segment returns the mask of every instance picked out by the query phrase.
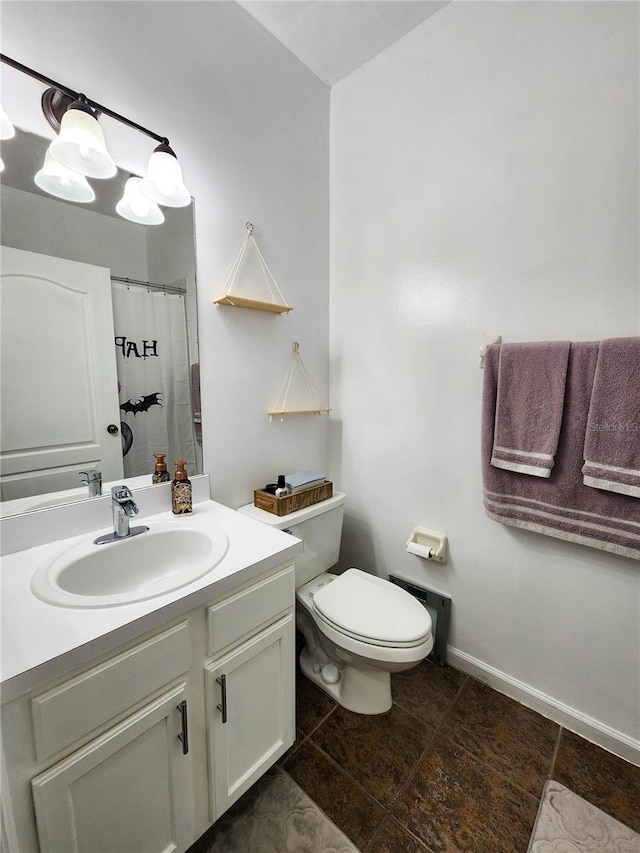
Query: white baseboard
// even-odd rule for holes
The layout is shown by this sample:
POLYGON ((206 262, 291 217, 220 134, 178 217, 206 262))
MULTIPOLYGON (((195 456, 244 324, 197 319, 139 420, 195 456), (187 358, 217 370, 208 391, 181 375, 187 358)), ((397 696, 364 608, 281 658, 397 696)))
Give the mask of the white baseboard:
POLYGON ((453 667, 472 676, 548 718, 597 745, 640 767, 640 740, 634 739, 567 705, 551 697, 491 666, 449 645, 447 649, 447 662, 453 667))

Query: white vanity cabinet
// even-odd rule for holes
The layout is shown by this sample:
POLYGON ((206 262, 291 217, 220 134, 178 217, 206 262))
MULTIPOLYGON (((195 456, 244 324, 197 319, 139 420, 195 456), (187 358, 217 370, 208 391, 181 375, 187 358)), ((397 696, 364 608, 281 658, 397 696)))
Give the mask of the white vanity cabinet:
POLYGON ((255 585, 209 607, 207 615, 208 651, 215 658, 205 666, 206 707, 209 751, 211 814, 216 819, 255 782, 289 747, 295 739, 295 689, 294 577, 292 568, 288 568, 255 585))
POLYGON ((110 853, 130 853, 134 851, 177 851, 186 849, 193 838, 192 797, 189 761, 177 739, 181 726, 178 710, 186 700, 186 686, 182 685, 163 695, 97 739, 31 780, 41 853, 59 853, 63 851, 106 851, 110 853))
POLYGON ((193 839, 193 778, 191 754, 184 747, 188 721, 191 626, 187 617, 124 650, 106 657, 97 664, 2 707, 2 738, 13 811, 12 821, 5 821, 7 850, 46 853, 83 853, 87 851, 130 853, 134 850, 184 851, 193 839), (16 838, 10 839, 10 824, 16 838))
POLYGON ((183 853, 294 741, 294 573, 289 564, 257 578, 129 644, 104 655, 98 661, 2 706, 3 778, 2 848, 9 853, 183 853), (225 722, 217 706, 224 707, 221 684, 226 688, 225 722))

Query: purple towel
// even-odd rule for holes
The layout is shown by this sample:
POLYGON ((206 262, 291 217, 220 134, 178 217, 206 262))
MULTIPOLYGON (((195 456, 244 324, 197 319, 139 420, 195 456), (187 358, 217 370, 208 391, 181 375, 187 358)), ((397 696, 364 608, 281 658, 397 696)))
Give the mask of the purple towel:
POLYGON ((194 427, 194 433, 197 444, 202 446, 202 430, 201 405, 200 364, 198 362, 191 364, 190 373, 190 384, 191 398, 192 416, 194 427))
POLYGON ((500 346, 494 440, 491 464, 496 467, 538 477, 549 478, 553 467, 562 420, 570 342, 563 341, 519 344, 504 344, 500 346))
POLYGON ((552 478, 525 477, 513 472, 496 468, 490 464, 493 447, 499 351, 499 345, 488 346, 485 361, 482 424, 482 461, 484 506, 488 516, 496 521, 630 557, 640 560, 640 513, 637 498, 586 487, 582 481, 583 447, 599 344, 595 342, 570 344, 563 424, 552 478))
POLYGON ((603 340, 600 344, 590 405, 587 429, 584 446, 583 481, 587 486, 640 498, 640 337, 603 340))

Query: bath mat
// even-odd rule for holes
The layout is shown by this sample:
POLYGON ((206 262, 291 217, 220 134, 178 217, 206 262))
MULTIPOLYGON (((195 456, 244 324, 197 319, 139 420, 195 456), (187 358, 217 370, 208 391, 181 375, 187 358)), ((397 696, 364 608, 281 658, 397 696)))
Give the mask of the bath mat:
POLYGON ((319 853, 358 853, 360 852, 282 769, 275 767, 254 785, 215 825, 213 839, 207 853, 319 853))
POLYGON ((640 853, 640 835, 555 781, 550 781, 546 783, 527 853, 640 853))

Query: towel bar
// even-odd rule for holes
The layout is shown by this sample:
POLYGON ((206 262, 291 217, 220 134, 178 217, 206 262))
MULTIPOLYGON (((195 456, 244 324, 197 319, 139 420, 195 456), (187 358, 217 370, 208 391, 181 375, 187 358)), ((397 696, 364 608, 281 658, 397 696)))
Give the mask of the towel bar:
POLYGON ((502 337, 499 335, 492 334, 488 334, 483 336, 481 346, 479 352, 479 366, 481 369, 484 368, 484 361, 486 353, 486 349, 488 345, 495 344, 500 344, 502 341, 502 337))

